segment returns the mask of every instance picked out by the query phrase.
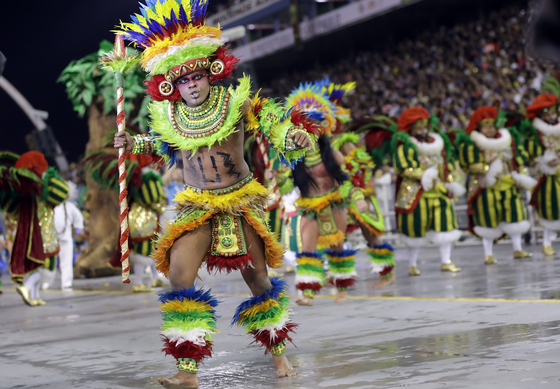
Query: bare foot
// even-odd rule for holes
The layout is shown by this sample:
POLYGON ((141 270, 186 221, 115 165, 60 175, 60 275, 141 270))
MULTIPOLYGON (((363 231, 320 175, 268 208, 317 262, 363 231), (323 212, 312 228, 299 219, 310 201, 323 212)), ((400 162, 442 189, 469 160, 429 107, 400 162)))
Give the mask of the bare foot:
POLYGON ((335 300, 336 303, 342 303, 347 301, 348 292, 346 291, 338 291, 338 294, 335 300))
POLYGON ((387 279, 382 279, 377 282, 373 287, 376 288, 381 288, 396 282, 396 277, 392 277, 387 279))
POLYGON ((277 375, 279 378, 297 375, 297 371, 293 368, 287 359, 285 355, 275 356, 273 354, 273 361, 277 370, 277 375))
POLYGON ((301 306, 313 306, 314 304, 314 299, 304 296, 296 300, 296 303, 301 306))
POLYGON ((197 375, 195 374, 188 373, 184 371, 179 371, 177 374, 170 378, 163 377, 158 379, 159 383, 166 388, 199 388, 199 381, 197 375))

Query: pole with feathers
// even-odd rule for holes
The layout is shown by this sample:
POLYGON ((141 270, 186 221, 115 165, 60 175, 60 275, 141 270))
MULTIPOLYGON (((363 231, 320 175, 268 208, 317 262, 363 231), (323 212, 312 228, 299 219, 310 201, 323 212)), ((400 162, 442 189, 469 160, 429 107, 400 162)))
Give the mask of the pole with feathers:
MULTIPOLYGON (((124 132, 126 127, 124 105, 123 74, 133 69, 138 63, 140 59, 137 54, 127 55, 123 39, 121 35, 117 34, 115 39, 114 50, 100 57, 100 62, 104 69, 109 71, 113 71, 116 79, 117 105, 117 118, 116 122, 119 133, 124 132)), ((120 216, 120 243, 121 251, 122 279, 123 283, 130 283, 130 267, 129 260, 130 250, 128 246, 129 229, 128 222, 128 214, 126 172, 125 160, 126 152, 125 146, 119 149, 118 167, 119 173, 119 194, 120 216)))

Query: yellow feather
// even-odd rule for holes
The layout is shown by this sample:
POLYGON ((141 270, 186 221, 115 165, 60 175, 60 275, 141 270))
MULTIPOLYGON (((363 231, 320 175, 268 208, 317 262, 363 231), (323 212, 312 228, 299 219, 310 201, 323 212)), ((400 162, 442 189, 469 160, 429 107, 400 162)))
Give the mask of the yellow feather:
POLYGON ((188 300, 182 300, 184 301, 177 300, 173 300, 161 304, 160 308, 163 313, 174 311, 181 312, 191 311, 195 310, 199 312, 212 311, 213 307, 206 303, 198 301, 188 300))

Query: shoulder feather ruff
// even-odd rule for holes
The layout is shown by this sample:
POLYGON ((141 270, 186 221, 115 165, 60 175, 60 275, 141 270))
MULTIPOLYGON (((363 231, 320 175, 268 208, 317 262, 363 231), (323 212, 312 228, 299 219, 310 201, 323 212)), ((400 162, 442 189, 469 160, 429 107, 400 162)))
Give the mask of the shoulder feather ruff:
POLYGON ((410 140, 417 148, 419 154, 422 155, 432 156, 433 155, 440 155, 444 147, 444 142, 442 138, 439 134, 435 133, 430 133, 429 136, 434 140, 431 142, 422 142, 411 136, 410 140))
POLYGON ((556 123, 558 124, 551 125, 545 122, 541 119, 537 117, 532 122, 533 127, 543 134, 543 135, 548 136, 556 137, 560 136, 560 122, 556 123))
POLYGON ((510 132, 505 128, 499 129, 499 137, 495 138, 488 138, 479 132, 478 131, 474 131, 470 134, 471 138, 478 148, 484 151, 491 151, 498 152, 507 150, 511 148, 511 144, 512 140, 510 132))

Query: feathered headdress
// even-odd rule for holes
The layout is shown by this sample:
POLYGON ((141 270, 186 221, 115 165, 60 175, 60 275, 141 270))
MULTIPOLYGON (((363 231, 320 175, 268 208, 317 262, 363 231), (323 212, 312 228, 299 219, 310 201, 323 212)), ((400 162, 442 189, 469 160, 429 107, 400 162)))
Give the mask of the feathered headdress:
POLYGON ((322 133, 330 135, 336 128, 336 120, 334 110, 334 104, 330 101, 328 96, 319 82, 314 83, 309 83, 301 84, 291 92, 291 94, 286 98, 285 105, 288 107, 294 107, 299 111, 305 113, 308 117, 317 121, 321 127, 322 133))
POLYGON ((336 84, 332 82, 327 78, 319 82, 323 88, 323 92, 327 95, 329 99, 334 105, 333 111, 337 120, 341 123, 345 123, 349 121, 351 117, 350 114, 351 113, 350 109, 342 106, 342 99, 354 90, 356 86, 356 82, 349 82, 345 84, 336 84))
POLYGON ((128 23, 121 23, 121 30, 115 32, 122 34, 124 38, 143 50, 141 64, 143 69, 154 77, 152 82, 147 82, 148 92, 155 100, 177 99, 173 82, 185 75, 201 69, 208 69, 212 75, 212 81, 229 78, 238 61, 223 44, 220 27, 205 26, 205 20, 207 13, 208 0, 147 0, 145 5, 141 3, 140 14, 131 15, 132 22, 128 23))

